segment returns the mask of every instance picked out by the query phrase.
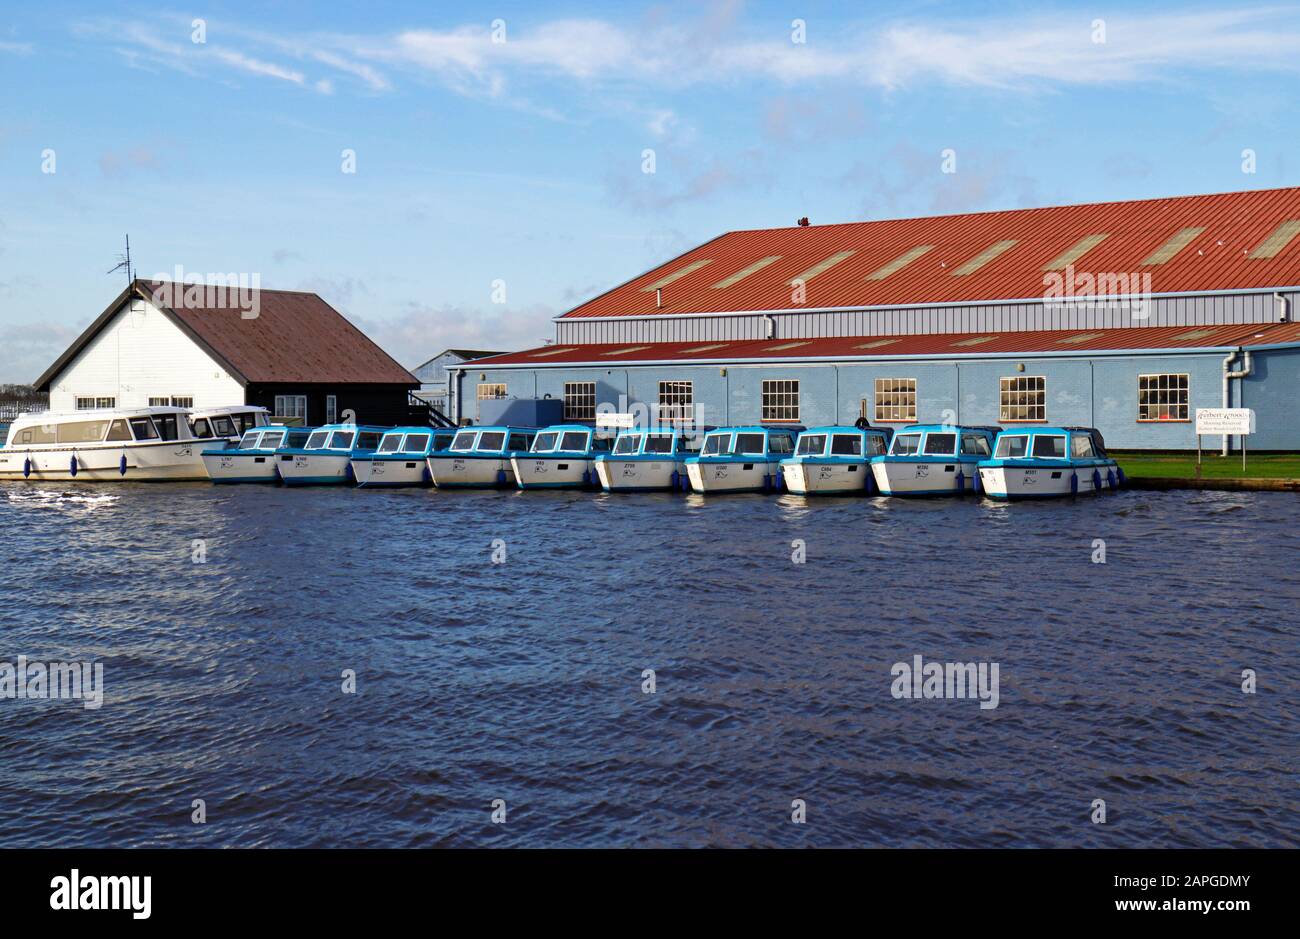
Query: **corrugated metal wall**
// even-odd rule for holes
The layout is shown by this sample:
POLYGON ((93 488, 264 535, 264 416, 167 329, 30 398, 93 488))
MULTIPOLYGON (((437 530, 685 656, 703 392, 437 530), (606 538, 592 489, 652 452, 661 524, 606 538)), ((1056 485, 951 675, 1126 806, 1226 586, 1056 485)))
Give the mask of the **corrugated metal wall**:
MULTIPOLYGON (((976 306, 964 305, 918 309, 896 309, 775 315, 776 338, 809 338, 947 333, 993 333, 1023 331, 1190 325, 1219 325, 1276 322, 1278 309, 1272 293, 1242 295, 1184 296, 1148 300, 1145 319, 1134 314, 1142 311, 1112 305, 1021 303, 976 306)), ((556 343, 686 342, 767 339, 764 317, 755 315, 732 316, 654 317, 601 320, 562 320, 557 323, 556 343)), ((1300 294, 1288 294, 1294 320, 1300 294)))

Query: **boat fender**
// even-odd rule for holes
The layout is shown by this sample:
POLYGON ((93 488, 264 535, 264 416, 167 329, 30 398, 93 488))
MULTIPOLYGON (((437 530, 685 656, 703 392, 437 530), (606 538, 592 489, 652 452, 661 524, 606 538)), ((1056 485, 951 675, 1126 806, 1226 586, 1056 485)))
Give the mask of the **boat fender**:
POLYGON ((964 495, 965 489, 965 482, 964 471, 959 467, 955 480, 957 493, 964 495))
POLYGON ((674 469, 671 474, 670 479, 671 487, 675 490, 681 488, 680 481, 680 476, 677 470, 674 469))
POLYGON ((1092 476, 1094 491, 1100 491, 1101 487, 1101 476, 1099 470, 1094 469, 1092 476))
POLYGON ((982 491, 982 475, 977 467, 972 477, 972 491, 977 494, 982 491))
POLYGON ((774 489, 779 492, 785 490, 784 471, 778 466, 774 480, 774 489))
POLYGON ((127 469, 127 459, 124 453, 120 456, 119 467, 119 473, 121 476, 125 476, 127 469))
POLYGON ((23 474, 25 479, 30 477, 32 465, 29 455, 24 461, 23 470, 23 474))
POLYGON ((78 472, 78 461, 75 453, 70 459, 70 475, 75 478, 78 472))
POLYGON ((771 474, 765 474, 763 480, 763 490, 766 494, 771 491, 773 487, 771 474))
POLYGON ((582 483, 585 487, 590 484, 590 471, 585 469, 584 468, 582 475, 582 483))
POLYGON ((873 485, 874 475, 869 465, 864 467, 867 470, 864 474, 864 489, 869 496, 873 491, 873 485))
POLYGON ((1107 475, 1107 487, 1113 490, 1117 488, 1117 481, 1113 469, 1108 468, 1107 475))
POLYGON ((1077 494, 1078 493, 1079 481, 1077 472, 1072 471, 1070 482, 1070 490, 1072 495, 1077 494))
POLYGON ((1126 480, 1123 469, 1117 465, 1116 469, 1117 479, 1117 487, 1125 484, 1126 480))
POLYGON ((506 472, 502 469, 498 469, 496 476, 496 481, 498 485, 503 485, 506 481, 506 472))

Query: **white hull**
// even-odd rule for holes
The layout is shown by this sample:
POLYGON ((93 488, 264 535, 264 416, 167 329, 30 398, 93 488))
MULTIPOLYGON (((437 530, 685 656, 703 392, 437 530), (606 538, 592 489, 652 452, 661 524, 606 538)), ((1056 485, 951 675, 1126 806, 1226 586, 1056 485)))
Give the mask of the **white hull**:
POLYGON ((166 481, 207 480, 208 476, 201 455, 201 450, 211 445, 210 441, 191 441, 152 443, 119 443, 60 449, 0 450, 0 479, 42 481, 166 481), (24 464, 30 459, 30 475, 24 477, 24 464), (70 470, 74 455, 77 461, 76 476, 70 470), (126 456, 126 474, 121 473, 121 458, 126 456))
MULTIPOLYGON (((1067 496, 1071 494, 1071 469, 1056 470, 1048 468, 997 467, 980 469, 981 487, 987 495, 994 498, 1019 498, 1067 496)), ((1095 492, 1092 468, 1081 468, 1077 471, 1078 479, 1078 493, 1083 494, 1095 492)), ((1102 488, 1106 488, 1106 477, 1103 471, 1101 477, 1102 488)))
POLYGON ((312 453, 277 454, 277 468, 282 479, 287 485, 300 484, 324 485, 346 483, 349 479, 350 456, 345 454, 312 453))
POLYGON ((277 480, 276 455, 272 452, 252 454, 207 454, 202 457, 208 477, 215 482, 273 482, 277 480))
POLYGON ((549 458, 515 457, 511 461, 512 473, 520 488, 579 488, 588 483, 593 461, 583 457, 567 458, 549 458))
POLYGON ((972 464, 963 464, 951 461, 945 462, 888 462, 882 461, 871 464, 875 482, 880 492, 887 495, 934 494, 968 492, 973 490, 976 467, 972 464), (959 478, 963 481, 959 489, 958 482, 959 478))
POLYGON ((464 487, 487 488, 514 484, 514 476, 510 461, 504 458, 428 457, 427 464, 435 485, 441 487, 464 487), (503 481, 500 476, 503 471, 506 475, 503 481))
POLYGON ((429 483, 426 461, 424 457, 416 457, 409 460, 351 460, 351 467, 358 486, 421 486, 429 483))
POLYGON ((768 475, 780 467, 765 462, 742 463, 738 462, 722 463, 687 463, 686 468, 692 490, 699 493, 749 491, 761 491, 772 486, 775 480, 767 480, 768 475))
POLYGON ((673 472, 684 473, 685 466, 671 459, 657 461, 645 460, 630 461, 614 458, 595 462, 601 487, 608 491, 669 490, 674 489, 673 472))
POLYGON ((781 466, 788 492, 801 495, 836 494, 865 491, 867 474, 871 472, 868 464, 830 464, 800 463, 781 466))

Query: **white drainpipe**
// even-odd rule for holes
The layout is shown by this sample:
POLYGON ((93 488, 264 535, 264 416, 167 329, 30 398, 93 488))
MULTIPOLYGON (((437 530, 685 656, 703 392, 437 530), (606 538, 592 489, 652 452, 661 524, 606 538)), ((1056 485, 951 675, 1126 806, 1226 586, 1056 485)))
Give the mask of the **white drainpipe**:
MULTIPOLYGON (((1250 375, 1252 370, 1251 351, 1239 349, 1227 355, 1222 362, 1222 407, 1227 408, 1231 406, 1230 386, 1230 379, 1241 379, 1250 375), (1236 372, 1231 370, 1232 362, 1240 352, 1243 356, 1242 368, 1236 372)), ((1222 456, 1228 456, 1231 439, 1229 435, 1224 435, 1222 445, 1222 456)))

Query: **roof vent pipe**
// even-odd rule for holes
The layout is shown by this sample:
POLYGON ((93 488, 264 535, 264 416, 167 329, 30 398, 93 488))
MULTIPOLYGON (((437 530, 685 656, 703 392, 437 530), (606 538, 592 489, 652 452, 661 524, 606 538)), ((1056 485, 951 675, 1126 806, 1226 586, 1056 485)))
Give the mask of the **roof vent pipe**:
POLYGON ((765 328, 765 338, 769 340, 775 338, 776 329, 775 325, 775 321, 773 317, 769 315, 764 315, 763 320, 765 328))
POLYGON ((1290 321, 1290 302, 1288 298, 1280 292, 1274 292, 1274 298, 1278 305, 1278 322, 1282 323, 1290 321))
MULTIPOLYGON (((1226 409, 1231 406, 1230 379, 1241 379, 1250 375, 1252 370, 1251 351, 1239 349, 1225 356, 1222 365, 1223 372, 1222 381, 1222 407, 1226 409), (1232 363, 1238 353, 1243 354, 1242 368, 1235 371, 1231 370, 1232 363)), ((1229 456, 1230 435, 1223 435, 1221 456, 1225 457, 1229 456)))
POLYGON ((662 288, 656 288, 656 308, 662 308, 662 288))

